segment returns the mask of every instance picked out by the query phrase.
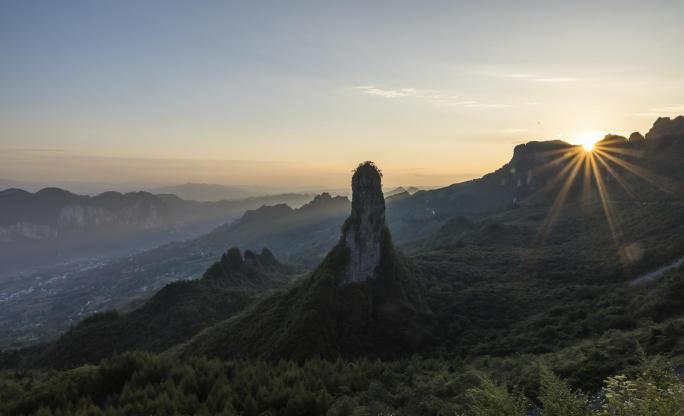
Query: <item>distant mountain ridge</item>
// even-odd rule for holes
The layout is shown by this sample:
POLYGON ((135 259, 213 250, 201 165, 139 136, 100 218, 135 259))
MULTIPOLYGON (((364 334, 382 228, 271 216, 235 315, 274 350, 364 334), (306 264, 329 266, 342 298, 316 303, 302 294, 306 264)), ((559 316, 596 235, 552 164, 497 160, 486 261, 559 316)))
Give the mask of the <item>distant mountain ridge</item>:
POLYGON ((244 199, 250 197, 264 196, 266 192, 259 192, 239 187, 204 183, 189 183, 191 182, 180 185, 174 185, 155 188, 149 190, 150 193, 159 194, 173 194, 183 199, 199 201, 212 201, 244 199))
POLYGON ((18 189, 8 189, 0 192, 0 227, 16 224, 32 224, 53 227, 55 232, 67 232, 92 226, 98 226, 135 224, 145 227, 151 227, 173 220, 171 210, 161 201, 151 194, 142 192, 123 194, 116 192, 106 192, 94 197, 77 195, 58 188, 45 188, 35 193, 31 193, 18 189))
MULTIPOLYGON (((6 334, 0 341, 7 342, 21 337, 42 339, 95 312, 121 307, 146 299, 166 284, 179 279, 191 279, 200 275, 231 246, 254 250, 260 247, 274 247, 273 254, 288 263, 293 258, 315 262, 335 243, 339 226, 351 206, 347 197, 333 197, 328 194, 321 194, 300 208, 294 209, 286 205, 264 206, 246 213, 234 222, 217 227, 212 231, 201 236, 165 244, 153 249, 74 270, 55 270, 54 277, 42 272, 6 283, 0 294, 4 308, 0 310, 0 333, 6 334)), ((193 204, 217 204, 185 201, 193 204)))
POLYGON ((46 188, 34 193, 13 188, 0 191, 0 252, 0 275, 17 267, 67 260, 73 256, 103 255, 119 247, 130 249, 158 244, 174 239, 186 238, 196 233, 206 232, 212 227, 236 218, 247 210, 271 203, 288 203, 298 206, 310 200, 309 195, 289 194, 258 197, 235 201, 203 202, 184 200, 174 195, 154 195, 147 192, 132 192, 124 194, 112 191, 93 196, 78 195, 58 188, 46 188))

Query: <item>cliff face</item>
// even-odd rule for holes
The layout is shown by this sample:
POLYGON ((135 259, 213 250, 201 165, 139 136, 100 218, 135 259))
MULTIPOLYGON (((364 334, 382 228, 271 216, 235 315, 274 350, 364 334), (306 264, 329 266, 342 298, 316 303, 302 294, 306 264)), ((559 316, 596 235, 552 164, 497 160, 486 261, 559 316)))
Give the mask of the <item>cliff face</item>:
POLYGON ((352 178, 352 211, 343 228, 343 235, 342 239, 349 250, 349 261, 345 271, 344 282, 358 282, 367 280, 375 277, 380 263, 381 245, 387 232, 387 228, 385 224, 385 202, 381 187, 381 174, 375 165, 371 162, 365 162, 357 168, 352 178))
POLYGON ((94 197, 77 195, 57 188, 47 188, 32 194, 18 189, 0 190, 0 242, 11 242, 23 239, 39 240, 59 238, 71 234, 93 232, 100 230, 118 230, 127 227, 133 230, 157 228, 172 226, 177 222, 172 208, 155 196, 141 192, 125 194, 114 192, 107 192, 94 197))

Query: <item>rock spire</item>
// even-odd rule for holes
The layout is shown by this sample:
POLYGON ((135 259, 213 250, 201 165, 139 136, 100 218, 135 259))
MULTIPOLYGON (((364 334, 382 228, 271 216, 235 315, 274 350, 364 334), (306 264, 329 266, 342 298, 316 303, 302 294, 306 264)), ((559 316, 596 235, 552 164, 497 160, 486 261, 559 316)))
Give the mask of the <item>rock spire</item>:
POLYGON ((365 281, 376 277, 378 267, 380 263, 381 252, 383 241, 391 241, 385 237, 388 232, 385 222, 385 201, 382 191, 381 180, 382 174, 373 162, 368 161, 359 165, 354 172, 352 179, 352 211, 344 226, 342 239, 349 250, 349 260, 345 272, 345 283, 365 281))

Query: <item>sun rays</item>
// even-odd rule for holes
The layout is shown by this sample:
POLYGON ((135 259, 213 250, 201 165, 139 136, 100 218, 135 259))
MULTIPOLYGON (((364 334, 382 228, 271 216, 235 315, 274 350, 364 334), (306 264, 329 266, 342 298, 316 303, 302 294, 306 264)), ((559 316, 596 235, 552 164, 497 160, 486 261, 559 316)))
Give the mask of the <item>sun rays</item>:
POLYGON ((573 146, 535 170, 535 174, 557 169, 546 185, 549 190, 559 189, 535 237, 535 245, 540 245, 544 243, 558 220, 563 209, 567 206, 568 198, 571 193, 581 191, 581 200, 586 216, 594 195, 599 202, 601 216, 606 225, 612 242, 622 263, 627 265, 636 260, 621 228, 619 215, 615 207, 621 202, 613 198, 612 193, 622 190, 631 203, 639 202, 639 196, 630 177, 640 179, 664 193, 673 194, 677 187, 640 165, 633 159, 640 154, 640 150, 632 148, 623 137, 607 135, 603 140, 596 141, 593 134, 584 136, 573 146))
POLYGON ((595 144, 605 135, 601 132, 588 132, 579 135, 572 141, 577 144, 582 146, 585 151, 590 152, 594 149, 595 144))

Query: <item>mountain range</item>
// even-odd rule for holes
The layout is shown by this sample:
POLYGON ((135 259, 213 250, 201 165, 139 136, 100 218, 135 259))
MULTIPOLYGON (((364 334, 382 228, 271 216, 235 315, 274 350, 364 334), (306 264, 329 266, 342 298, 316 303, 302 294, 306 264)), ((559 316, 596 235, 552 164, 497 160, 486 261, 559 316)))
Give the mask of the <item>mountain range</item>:
POLYGON ((218 225, 235 219, 245 211, 267 204, 285 203, 299 205, 309 200, 311 196, 296 194, 284 194, 233 201, 203 202, 185 200, 171 194, 155 195, 145 192, 135 192, 123 194, 116 192, 107 192, 94 196, 77 195, 59 188, 46 188, 32 194, 19 189, 11 188, 0 192, 0 275, 21 269, 94 256, 130 253, 140 249, 153 247, 162 243, 204 233, 218 225))
MULTIPOLYGON (((573 382, 595 387, 603 378, 627 366, 635 353, 635 338, 646 352, 677 357, 684 342, 684 311, 676 300, 681 292, 684 219, 684 117, 658 119, 647 135, 607 136, 590 151, 560 141, 527 143, 516 147, 511 162, 483 178, 432 191, 425 191, 391 202, 382 196, 379 170, 371 163, 360 164, 352 179, 353 201, 324 195, 296 210, 285 206, 266 207, 246 213, 240 220, 187 244, 157 249, 155 258, 172 262, 192 246, 231 244, 232 238, 244 245, 267 243, 279 249, 241 256, 238 249, 231 250, 195 284, 203 285, 215 273, 258 295, 216 316, 158 348, 136 341, 118 349, 167 350, 180 357, 205 355, 222 358, 256 358, 367 357, 395 358, 415 354, 453 358, 506 357, 516 354, 544 357, 573 382), (307 273, 278 279, 259 273, 241 273, 240 264, 275 264, 280 251, 290 258, 322 256, 307 273), (604 359, 608 347, 611 359, 604 359), (667 343, 661 336, 667 330, 667 343)), ((161 310, 173 310, 179 299, 154 297, 121 317, 116 314, 85 321, 54 342, 5 355, 5 363, 69 367, 76 362, 53 352, 65 350, 57 345, 89 345, 93 333, 106 334, 107 322, 125 319, 127 327, 145 328, 157 321, 135 317, 162 301, 161 310)), ((76 363, 95 362, 105 355, 98 354, 81 354, 76 363)), ((213 302, 210 295, 200 295, 196 303, 213 302)), ((115 338, 136 339, 133 335, 118 333, 115 338)))
POLYGON ((155 194, 172 194, 186 200, 205 201, 236 200, 245 198, 263 196, 267 192, 262 192, 249 188, 202 183, 187 183, 179 185, 174 185, 166 186, 150 189, 149 192, 155 194))

